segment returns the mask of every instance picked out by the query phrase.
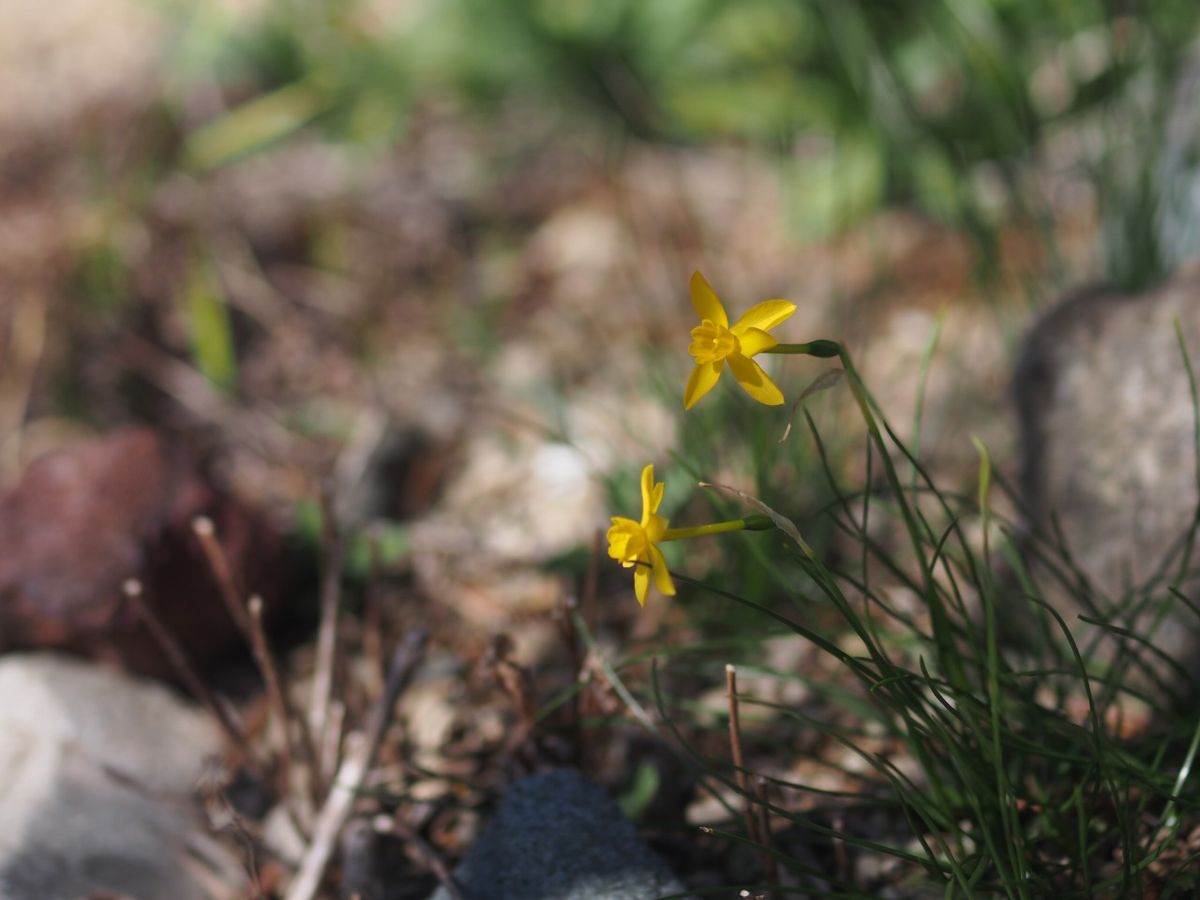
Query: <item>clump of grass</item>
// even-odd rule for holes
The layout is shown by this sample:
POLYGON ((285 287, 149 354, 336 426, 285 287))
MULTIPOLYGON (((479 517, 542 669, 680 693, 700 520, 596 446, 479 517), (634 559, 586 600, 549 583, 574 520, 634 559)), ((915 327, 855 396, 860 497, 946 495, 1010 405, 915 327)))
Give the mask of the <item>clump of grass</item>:
POLYGON ((694 582, 677 600, 712 617, 711 605, 751 612, 765 628, 753 637, 792 635, 810 649, 795 670, 775 670, 762 662, 761 645, 747 634, 725 634, 726 642, 674 646, 644 684, 627 679, 619 691, 638 716, 667 734, 702 784, 725 803, 729 819, 711 831, 732 842, 761 845, 782 874, 739 889, 839 897, 941 893, 945 896, 1191 896, 1200 884, 1192 833, 1200 823, 1200 793, 1190 774, 1200 742, 1200 728, 1184 704, 1196 685, 1129 623, 1155 623, 1169 603, 1197 609, 1179 586, 1156 579, 1109 606, 1081 597, 1094 631, 1089 639, 1043 596, 1040 585, 1057 578, 1081 591, 1086 583, 1050 536, 1032 536, 993 508, 997 492, 1019 507, 978 440, 979 472, 974 496, 943 491, 897 436, 843 352, 844 379, 869 432, 868 484, 854 491, 839 483, 814 417, 807 416, 809 435, 834 500, 823 516, 842 544, 857 548, 835 561, 811 548, 800 530, 765 506, 780 526, 774 543, 743 557, 765 557, 766 590, 748 593, 724 578, 694 582), (739 691, 741 719, 731 756, 712 754, 727 724, 669 686, 685 673, 718 684, 720 667, 731 661, 759 680, 799 686, 806 700, 790 705, 739 691), (869 877, 854 862, 871 858, 882 875, 869 877), (747 778, 756 775, 771 787, 767 798, 747 778), (823 773, 817 785, 791 773, 823 773), (867 811, 886 824, 864 827, 867 811), (903 539, 881 540, 881 528, 903 539), (766 809, 760 820, 747 809, 766 809))

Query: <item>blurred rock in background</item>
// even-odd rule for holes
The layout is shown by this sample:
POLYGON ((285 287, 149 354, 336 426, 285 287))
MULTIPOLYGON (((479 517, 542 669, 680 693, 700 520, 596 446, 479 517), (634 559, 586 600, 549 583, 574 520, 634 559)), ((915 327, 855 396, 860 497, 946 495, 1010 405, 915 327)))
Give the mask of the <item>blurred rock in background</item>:
POLYGON ((149 429, 124 429, 45 455, 30 464, 18 484, 0 499, 0 649, 54 647, 114 661, 132 672, 170 678, 176 675, 132 609, 122 602, 122 583, 129 578, 141 579, 147 600, 195 663, 202 664, 238 646, 239 637, 191 525, 197 515, 210 517, 244 593, 261 593, 271 607, 279 594, 282 543, 272 524, 261 514, 218 490, 183 451, 169 447, 165 439, 149 429))
POLYGON ((1195 46, 1185 59, 1178 74, 1166 124, 1164 145, 1158 164, 1158 205, 1155 223, 1159 251, 1165 271, 1174 271, 1186 263, 1200 258, 1200 46, 1195 46))
MULTIPOLYGON (((1065 583, 1044 569, 1038 585, 1071 623, 1082 610, 1079 597, 1088 595, 1103 609, 1145 590, 1158 601, 1168 600, 1170 584, 1188 591, 1197 586, 1200 556, 1192 553, 1187 540, 1197 512, 1196 414, 1185 360, 1176 331, 1177 323, 1192 361, 1200 359, 1200 272, 1192 268, 1153 292, 1134 296, 1098 288, 1068 298, 1034 324, 1016 367, 1014 387, 1022 434, 1022 492, 1039 545, 1053 556, 1059 532, 1077 574, 1058 559, 1065 583)), ((1154 629, 1158 603, 1130 618, 1118 617, 1116 624, 1133 628, 1194 673, 1197 669, 1196 647, 1200 621, 1180 604, 1154 629)))
POLYGON ((71 900, 104 892, 146 900, 217 900, 245 895, 245 875, 236 856, 206 835, 193 794, 208 759, 222 751, 220 733, 211 717, 173 697, 166 689, 56 655, 16 654, 0 659, 0 867, 0 897, 13 900, 71 900))

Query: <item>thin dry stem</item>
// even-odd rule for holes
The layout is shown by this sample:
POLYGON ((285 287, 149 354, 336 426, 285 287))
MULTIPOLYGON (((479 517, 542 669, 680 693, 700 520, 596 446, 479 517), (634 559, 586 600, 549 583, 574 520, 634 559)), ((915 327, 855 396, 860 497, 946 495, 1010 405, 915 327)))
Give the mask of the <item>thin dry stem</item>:
POLYGON ((247 238, 234 228, 219 229, 211 237, 214 261, 222 284, 226 287, 230 302, 269 331, 278 327, 293 314, 290 298, 285 299, 266 276, 247 238))
POLYGON ((373 704, 363 733, 353 733, 347 737, 345 758, 332 784, 328 797, 317 818, 313 837, 295 878, 284 900, 313 900, 317 895, 325 870, 336 847, 339 835, 350 815, 355 800, 375 759, 395 709, 396 702, 411 678, 424 653, 428 635, 424 629, 415 629, 408 634, 392 656, 384 692, 373 704))
MULTIPOLYGON (((322 559, 323 565, 320 601, 320 620, 316 652, 316 661, 309 717, 312 733, 326 747, 328 737, 330 710, 333 693, 339 631, 339 611, 341 596, 341 572, 344 549, 344 541, 334 519, 333 503, 328 492, 322 491, 323 524, 322 533, 322 559)), ((332 768, 321 768, 320 777, 326 781, 332 774, 332 768)), ((323 753, 321 761, 323 765, 330 761, 323 753)))
POLYGON ((373 759, 381 743, 393 713, 396 701, 407 686, 423 657, 428 640, 428 631, 423 628, 413 628, 408 633, 393 653, 389 664, 384 693, 374 704, 368 719, 366 732, 370 742, 370 754, 373 759))
POLYGON ((364 653, 370 663, 368 667, 370 675, 370 695, 372 699, 380 695, 383 691, 386 677, 386 663, 384 658, 381 598, 382 564, 378 536, 372 532, 367 535, 370 564, 364 600, 362 645, 364 653))
POLYGON ((537 709, 533 697, 532 680, 527 670, 509 658, 511 647, 511 640, 504 635, 494 641, 492 646, 493 662, 492 668, 518 714, 519 721, 509 736, 507 743, 509 753, 515 754, 526 742, 536 727, 537 717, 537 709))
MULTIPOLYGON (((585 660, 585 656, 581 641, 575 626, 575 615, 578 610, 578 600, 570 594, 564 594, 561 604, 555 612, 569 656, 573 680, 581 679, 585 660)), ((574 737, 574 749, 576 760, 582 771, 587 772, 585 749, 588 743, 584 732, 581 700, 582 692, 576 692, 569 704, 570 727, 574 737)))
POLYGON ((759 841, 762 847, 761 856, 767 882, 771 888, 767 895, 767 900, 776 900, 780 886, 780 880, 777 860, 771 850, 771 832, 769 818, 769 808, 768 785, 766 779, 761 776, 755 776, 755 795, 758 805, 758 813, 759 841))
MULTIPOLYGON (((850 865, 844 839, 835 836, 832 840, 835 864, 837 877, 842 880, 848 881, 850 877, 850 865)), ((833 820, 833 831, 835 835, 839 835, 845 832, 845 823, 844 816, 839 813, 833 820)))
POLYGON ((729 712, 729 732, 732 762, 735 768, 735 778, 740 792, 745 803, 745 816, 748 838, 752 841, 759 842, 758 823, 754 808, 754 802, 744 765, 740 728, 739 707, 737 697, 736 670, 732 663, 725 666, 727 699, 729 712))
POLYGON ((304 718, 297 715, 291 706, 282 674, 270 650, 262 623, 263 605, 261 597, 254 595, 248 601, 248 620, 253 654, 266 686, 270 706, 282 729, 283 743, 281 749, 284 783, 290 787, 294 773, 294 760, 297 755, 304 761, 306 769, 306 790, 312 800, 316 802, 316 789, 317 759, 311 736, 304 718))
POLYGON ((337 774, 326 800, 317 817, 312 839, 302 860, 298 871, 285 896, 285 900, 313 900, 317 895, 328 863, 335 849, 340 832, 350 815, 356 795, 363 783, 369 764, 365 753, 366 739, 362 734, 354 733, 347 737, 347 756, 337 774))
POLYGON ((205 377, 186 363, 161 350, 150 342, 131 333, 122 335, 118 351, 121 365, 164 392, 197 416, 211 422, 269 459, 295 459, 304 457, 304 440, 266 414, 239 406, 213 387, 205 377))
POLYGON ((198 516, 192 520, 192 529, 200 544, 208 564, 218 585, 219 593, 231 617, 249 644, 253 647, 250 622, 242 599, 243 595, 226 553, 216 534, 215 526, 211 519, 205 516, 198 516))
POLYGON ((345 504, 363 478, 369 467, 371 459, 378 450, 387 432, 387 417, 383 410, 371 403, 361 408, 349 436, 340 449, 328 480, 329 508, 339 520, 346 511, 345 504))
POLYGON ((229 738, 248 760, 252 758, 250 747, 244 732, 228 710, 206 687, 188 660, 185 653, 161 620, 145 600, 143 583, 137 579, 127 579, 122 586, 124 596, 133 607, 176 672, 192 694, 209 709, 229 738))
POLYGON ((604 543, 604 532, 598 528, 594 533, 582 600, 582 613, 585 623, 594 630, 597 626, 597 605, 600 565, 602 558, 604 543))
POLYGON ((587 571, 578 610, 573 608, 573 602, 570 598, 565 602, 564 615, 569 632, 568 644, 575 678, 588 685, 576 693, 572 704, 577 757, 580 770, 586 773, 593 769, 596 742, 588 739, 584 723, 594 699, 594 694, 589 683, 588 661, 583 642, 575 625, 574 614, 577 610, 586 627, 595 627, 597 623, 597 603, 601 560, 604 546, 604 533, 600 528, 594 532, 587 571))
POLYGON ((323 784, 328 784, 332 775, 327 776, 323 773, 333 773, 339 768, 343 734, 347 711, 346 705, 340 700, 332 700, 328 708, 324 734, 320 736, 319 759, 319 777, 323 784))

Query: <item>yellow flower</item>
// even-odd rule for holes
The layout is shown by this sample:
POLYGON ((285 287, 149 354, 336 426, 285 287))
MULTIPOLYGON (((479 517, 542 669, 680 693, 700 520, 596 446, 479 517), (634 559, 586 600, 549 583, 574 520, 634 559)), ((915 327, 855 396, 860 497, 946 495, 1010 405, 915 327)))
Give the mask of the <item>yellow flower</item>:
POLYGON ((612 516, 612 525, 607 533, 610 557, 621 562, 625 568, 635 567, 634 578, 635 593, 640 604, 644 606, 651 577, 659 591, 664 595, 673 596, 676 590, 664 558, 656 544, 662 541, 668 530, 668 519, 657 514, 664 493, 665 483, 654 484, 653 465, 646 465, 641 474, 641 487, 643 510, 640 523, 628 518, 612 516))
POLYGON ((688 410, 715 386, 726 362, 741 387, 754 399, 766 405, 781 405, 784 399, 782 392, 752 357, 779 344, 767 331, 784 321, 796 311, 796 305, 787 300, 775 299, 763 301, 752 307, 731 327, 721 302, 706 280, 698 271, 691 278, 690 289, 693 305, 702 322, 691 331, 692 342, 688 349, 696 364, 685 389, 684 406, 688 410))

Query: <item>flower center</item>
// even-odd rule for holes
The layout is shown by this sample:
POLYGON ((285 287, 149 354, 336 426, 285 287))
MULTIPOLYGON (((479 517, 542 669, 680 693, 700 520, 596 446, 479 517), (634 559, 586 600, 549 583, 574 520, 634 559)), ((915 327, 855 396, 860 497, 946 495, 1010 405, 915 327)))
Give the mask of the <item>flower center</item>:
POLYGON ((697 364, 703 365, 720 361, 733 354, 740 353, 740 341, 729 329, 705 318, 702 323, 691 330, 692 341, 688 349, 697 364))
POLYGON ((641 556, 646 553, 650 543, 644 528, 635 522, 625 521, 614 525, 609 531, 608 536, 610 546, 609 553, 612 558, 627 566, 631 565, 641 556))

